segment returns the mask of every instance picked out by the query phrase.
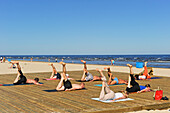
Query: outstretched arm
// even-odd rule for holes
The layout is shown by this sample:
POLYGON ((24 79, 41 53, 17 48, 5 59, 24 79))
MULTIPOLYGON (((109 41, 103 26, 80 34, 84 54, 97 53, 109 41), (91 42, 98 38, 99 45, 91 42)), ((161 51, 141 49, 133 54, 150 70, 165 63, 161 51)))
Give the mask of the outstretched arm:
POLYGON ((115 99, 112 101, 123 99, 124 99, 128 97, 123 96, 121 97, 120 97, 116 99, 115 99))
POLYGON ((137 92, 137 93, 148 92, 152 90, 150 88, 146 88, 142 90, 137 92))

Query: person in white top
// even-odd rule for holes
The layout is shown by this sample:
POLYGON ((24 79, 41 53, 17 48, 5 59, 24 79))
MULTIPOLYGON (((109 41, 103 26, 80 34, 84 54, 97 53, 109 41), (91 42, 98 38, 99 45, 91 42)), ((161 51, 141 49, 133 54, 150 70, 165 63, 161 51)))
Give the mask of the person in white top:
POLYGON ((101 77, 102 81, 102 89, 100 93, 99 99, 102 100, 108 100, 113 99, 113 101, 121 99, 124 99, 128 97, 129 93, 126 91, 122 93, 115 93, 111 90, 110 89, 107 83, 106 77, 104 75, 102 71, 103 70, 95 69, 101 74, 102 78, 101 77))

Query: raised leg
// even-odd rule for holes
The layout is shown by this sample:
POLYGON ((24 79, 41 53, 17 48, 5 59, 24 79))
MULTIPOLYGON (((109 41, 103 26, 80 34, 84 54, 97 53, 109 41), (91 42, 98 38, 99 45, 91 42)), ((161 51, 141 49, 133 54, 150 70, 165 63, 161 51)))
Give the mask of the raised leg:
POLYGON ((53 75, 57 73, 57 71, 53 64, 52 63, 48 65, 52 66, 53 70, 53 71, 50 78, 53 78, 55 76, 53 75))
POLYGON ((62 86, 64 78, 63 76, 65 76, 63 74, 65 73, 61 73, 61 78, 60 83, 59 81, 57 88, 56 86, 56 90, 64 90, 64 87, 62 86))

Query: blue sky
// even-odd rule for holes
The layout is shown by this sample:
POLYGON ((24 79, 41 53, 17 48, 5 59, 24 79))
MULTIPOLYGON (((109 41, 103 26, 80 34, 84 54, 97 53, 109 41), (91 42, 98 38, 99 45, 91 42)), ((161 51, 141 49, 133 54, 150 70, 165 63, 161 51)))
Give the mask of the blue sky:
POLYGON ((97 55, 134 54, 170 54, 170 0, 0 0, 0 37, 1 41, 0 48, 0 54, 3 55, 64 55, 80 55, 84 54, 97 55))

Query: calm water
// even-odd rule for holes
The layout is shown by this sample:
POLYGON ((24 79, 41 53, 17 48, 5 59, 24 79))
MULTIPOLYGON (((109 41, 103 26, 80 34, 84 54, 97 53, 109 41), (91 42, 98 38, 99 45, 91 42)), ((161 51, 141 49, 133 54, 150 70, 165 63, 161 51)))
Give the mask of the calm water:
POLYGON ((69 63, 77 63, 77 64, 81 63, 80 60, 84 60, 87 61, 87 64, 93 64, 106 65, 110 65, 110 60, 113 59, 114 59, 115 63, 115 65, 120 66, 126 66, 127 63, 129 63, 135 66, 136 64, 136 62, 141 62, 148 61, 148 66, 151 67, 166 68, 170 68, 170 55, 1 55, 7 59, 16 60, 23 60, 30 61, 30 58, 33 58, 33 61, 39 61, 48 62, 48 59, 50 59, 50 62, 55 62, 56 57, 58 62, 62 61, 63 58, 64 60, 64 62, 69 63))

